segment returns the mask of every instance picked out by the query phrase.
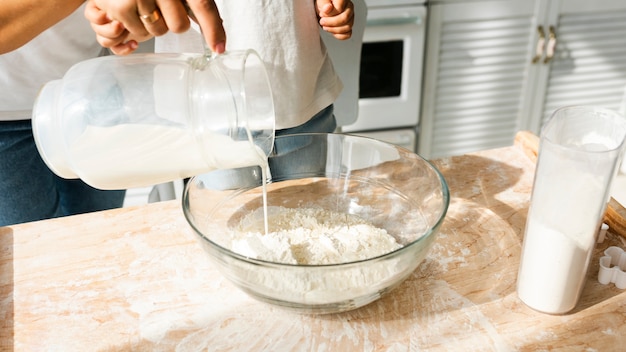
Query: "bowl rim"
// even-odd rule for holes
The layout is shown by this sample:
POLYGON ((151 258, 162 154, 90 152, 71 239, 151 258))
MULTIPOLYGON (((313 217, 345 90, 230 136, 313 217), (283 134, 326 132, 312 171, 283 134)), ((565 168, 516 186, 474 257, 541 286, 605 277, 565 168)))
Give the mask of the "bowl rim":
MULTIPOLYGON (((441 186, 442 200, 442 208, 436 222, 423 234, 418 238, 409 243, 389 252, 376 256, 358 260, 338 263, 324 264, 297 264, 277 262, 254 258, 245 256, 235 252, 220 245, 208 238, 195 226, 188 209, 185 205, 188 198, 189 188, 195 178, 202 175, 192 176, 185 185, 181 199, 182 210, 188 224, 198 236, 219 251, 239 260, 255 265, 260 265, 274 267, 305 268, 351 267, 367 262, 381 260, 387 257, 394 257, 398 254, 408 250, 419 243, 424 242, 435 234, 445 219, 449 207, 450 199, 450 194, 447 182, 438 168, 430 161, 420 155, 405 148, 383 141, 368 137, 341 133, 298 133, 280 136, 276 136, 275 140, 290 138, 301 136, 322 135, 332 138, 367 139, 384 144, 389 147, 403 150, 408 153, 413 157, 425 162, 436 175, 441 186)), ((257 185, 252 187, 244 188, 238 190, 228 197, 229 198, 258 187, 257 185)), ((268 186, 273 181, 268 181, 268 186)))

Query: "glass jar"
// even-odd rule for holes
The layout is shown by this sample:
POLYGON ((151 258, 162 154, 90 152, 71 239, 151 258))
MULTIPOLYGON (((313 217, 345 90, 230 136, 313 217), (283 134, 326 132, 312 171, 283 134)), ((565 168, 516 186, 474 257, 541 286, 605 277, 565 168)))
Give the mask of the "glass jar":
POLYGON ((210 58, 201 54, 135 54, 127 56, 107 56, 80 62, 69 69, 62 79, 48 82, 40 92, 34 106, 32 119, 34 136, 40 154, 50 169, 63 178, 79 178, 98 189, 121 189, 147 186, 192 176, 216 169, 227 169, 261 164, 273 147, 275 115, 270 84, 262 61, 253 50, 230 52, 210 58))

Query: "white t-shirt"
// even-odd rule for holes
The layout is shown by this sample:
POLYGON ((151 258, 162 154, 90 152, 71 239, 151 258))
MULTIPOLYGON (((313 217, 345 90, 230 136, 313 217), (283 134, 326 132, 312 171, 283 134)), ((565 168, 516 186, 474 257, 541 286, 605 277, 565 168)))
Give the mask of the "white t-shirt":
MULTIPOLYGON (((276 128, 281 129, 294 127, 306 122, 317 113, 334 102, 341 92, 343 85, 333 68, 331 60, 321 39, 313 0, 216 0, 227 36, 226 47, 228 51, 251 49, 257 51, 265 63, 273 93, 276 115, 276 128)), ((155 52, 203 52, 202 40, 197 25, 193 29, 180 35, 170 33, 156 39, 155 44, 155 52)))
POLYGON ((104 49, 97 43, 95 34, 84 16, 84 7, 82 6, 68 17, 42 33, 20 48, 0 56, 0 121, 11 120, 30 119, 32 107, 35 99, 42 85, 49 81, 62 78, 66 71, 74 64, 81 61, 99 56, 104 49))

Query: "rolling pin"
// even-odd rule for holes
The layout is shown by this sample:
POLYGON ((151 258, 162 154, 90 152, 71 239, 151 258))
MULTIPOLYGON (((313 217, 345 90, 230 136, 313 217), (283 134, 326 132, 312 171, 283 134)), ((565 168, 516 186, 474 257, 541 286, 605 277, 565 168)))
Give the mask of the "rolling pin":
MULTIPOLYGON (((612 232, 626 238, 626 209, 617 200, 612 197, 610 197, 603 219, 603 222, 607 224, 612 232)), ((537 160, 539 143, 539 137, 530 131, 519 131, 515 137, 515 144, 519 146, 526 155, 534 162, 537 160)))

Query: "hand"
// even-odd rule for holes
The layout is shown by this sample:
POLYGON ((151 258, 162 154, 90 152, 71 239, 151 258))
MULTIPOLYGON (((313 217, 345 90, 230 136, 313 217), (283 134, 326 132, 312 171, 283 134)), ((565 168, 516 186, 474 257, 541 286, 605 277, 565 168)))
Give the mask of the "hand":
POLYGON ((194 18, 200 26, 210 49, 217 53, 224 53, 226 37, 219 12, 213 0, 188 0, 185 4, 179 0, 125 0, 89 0, 85 12, 85 16, 91 23, 99 43, 103 46, 111 49, 114 53, 123 55, 133 52, 137 47, 138 43, 166 33, 170 30, 175 33, 181 33, 189 30, 190 22, 186 5, 194 13, 194 18))
POLYGON ((316 9, 320 25, 322 29, 332 34, 337 39, 342 40, 349 39, 352 33, 352 29, 354 22, 354 6, 351 0, 316 0, 316 9))
POLYGON ((129 31, 125 29, 124 25, 120 22, 112 19, 102 10, 97 7, 93 1, 88 1, 85 8, 85 16, 91 24, 92 28, 96 34, 97 41, 104 47, 111 49, 112 52, 119 55, 124 55, 132 53, 138 46, 138 42, 151 38, 150 34, 143 37, 132 36, 129 31))

